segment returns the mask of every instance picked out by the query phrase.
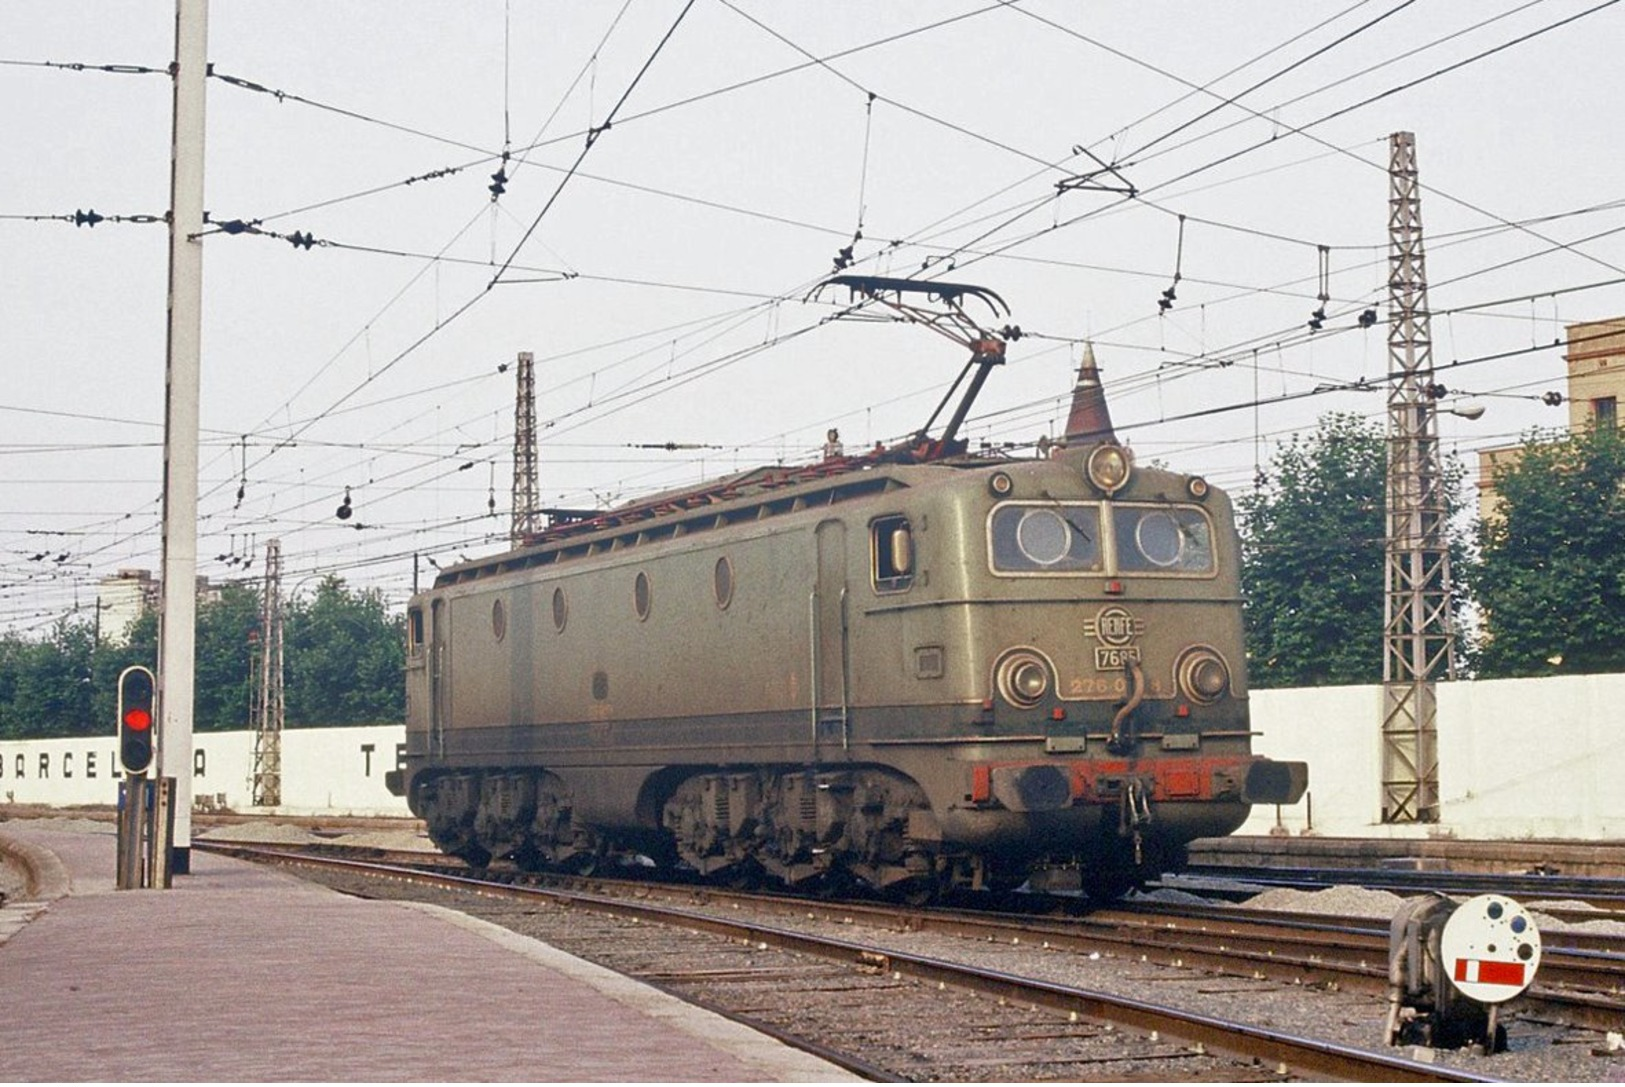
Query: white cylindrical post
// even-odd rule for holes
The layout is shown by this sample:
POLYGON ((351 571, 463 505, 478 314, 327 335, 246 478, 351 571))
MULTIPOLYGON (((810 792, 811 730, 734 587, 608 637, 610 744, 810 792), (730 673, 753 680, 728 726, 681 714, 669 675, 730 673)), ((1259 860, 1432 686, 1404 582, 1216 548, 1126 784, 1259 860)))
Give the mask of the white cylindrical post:
POLYGON ((198 472, 204 193, 205 86, 207 74, 207 0, 177 0, 173 105, 163 536, 163 595, 158 669, 161 775, 176 779, 174 873, 189 872, 195 658, 198 472))

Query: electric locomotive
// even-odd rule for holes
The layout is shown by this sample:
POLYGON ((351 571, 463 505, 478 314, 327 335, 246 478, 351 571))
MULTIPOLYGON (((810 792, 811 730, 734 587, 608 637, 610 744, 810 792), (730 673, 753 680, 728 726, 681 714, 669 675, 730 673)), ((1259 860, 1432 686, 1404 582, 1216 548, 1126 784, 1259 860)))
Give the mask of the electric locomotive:
POLYGON ((818 464, 762 468, 609 511, 555 512, 552 525, 516 549, 448 568, 408 606, 407 727, 403 764, 388 777, 442 849, 479 865, 500 857, 524 866, 587 870, 615 857, 684 868, 734 883, 765 881, 829 891, 860 887, 919 897, 950 887, 1014 888, 1038 866, 1073 868, 1083 889, 1103 900, 1182 863, 1190 840, 1234 832, 1254 803, 1294 804, 1306 789, 1306 766, 1251 754, 1237 541, 1229 499, 1199 477, 1139 466, 1113 435, 1091 353, 1080 370, 1065 438, 1029 460, 969 451, 956 433, 977 391, 1019 330, 985 331, 964 313, 967 297, 1002 307, 995 294, 963 285, 844 276, 832 281, 915 317, 914 293, 928 293, 972 355, 959 379, 970 384, 942 435, 850 457, 830 449, 818 464))

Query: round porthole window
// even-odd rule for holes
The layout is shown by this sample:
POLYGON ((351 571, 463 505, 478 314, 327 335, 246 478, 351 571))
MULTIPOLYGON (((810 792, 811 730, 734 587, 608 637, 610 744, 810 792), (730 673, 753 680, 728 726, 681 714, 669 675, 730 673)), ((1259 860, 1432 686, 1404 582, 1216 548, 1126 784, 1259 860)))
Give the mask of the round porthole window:
POLYGON ((1034 563, 1041 566, 1051 566, 1066 557, 1071 545, 1071 531, 1065 520, 1057 513, 1047 508, 1037 508, 1024 513, 1017 527, 1017 543, 1021 553, 1034 563))
POLYGON ((1135 530, 1135 541, 1138 548, 1148 561, 1159 567, 1170 567, 1178 561, 1183 551, 1183 531, 1177 520, 1169 513, 1162 511, 1153 511, 1142 515, 1135 530))
POLYGON ((727 609, 731 602, 734 589, 733 573, 730 560, 725 555, 717 560, 714 570, 714 590, 716 602, 720 609, 727 609))
POLYGON ((651 588, 649 579, 646 573, 638 572, 634 588, 634 603, 639 621, 648 619, 651 607, 651 588))
POLYGON ((503 601, 499 598, 494 601, 492 607, 492 629, 495 640, 500 642, 505 638, 507 621, 505 607, 503 601))
POLYGON ((557 631, 561 632, 565 629, 567 618, 567 601, 562 588, 555 588, 552 598, 552 616, 557 631))

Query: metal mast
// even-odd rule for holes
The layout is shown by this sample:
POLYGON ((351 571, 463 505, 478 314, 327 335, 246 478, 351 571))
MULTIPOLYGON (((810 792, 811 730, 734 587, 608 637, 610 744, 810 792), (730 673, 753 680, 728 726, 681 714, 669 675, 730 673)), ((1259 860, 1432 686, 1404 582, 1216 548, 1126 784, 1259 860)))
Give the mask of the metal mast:
POLYGON ((511 544, 516 547, 523 545, 528 536, 540 531, 535 417, 533 355, 529 352, 519 352, 518 362, 513 469, 511 544))
POLYGON ((1385 823, 1436 822, 1439 817, 1435 677, 1455 678, 1446 500, 1439 458, 1436 420, 1429 389, 1434 380, 1414 134, 1402 131, 1391 136, 1390 193, 1389 412, 1387 455, 1382 818, 1385 823))
POLYGON ((260 627, 262 639, 256 701, 252 708, 255 735, 252 784, 252 804, 257 807, 278 807, 281 803, 281 740, 284 722, 283 616, 280 589, 282 567, 279 539, 267 541, 260 627))

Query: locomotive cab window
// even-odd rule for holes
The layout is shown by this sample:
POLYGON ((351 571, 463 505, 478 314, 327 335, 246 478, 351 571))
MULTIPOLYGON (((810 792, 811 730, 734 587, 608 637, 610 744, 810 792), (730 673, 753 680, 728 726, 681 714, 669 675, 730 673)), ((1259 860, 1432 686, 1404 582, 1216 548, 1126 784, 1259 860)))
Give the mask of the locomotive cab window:
POLYGON ((911 586, 914 576, 914 562, 912 530, 907 517, 898 515, 879 518, 871 523, 871 569, 874 588, 878 592, 899 592, 907 590, 911 586))
POLYGON ((1099 572, 1102 568, 1100 508, 1096 503, 1005 503, 992 510, 988 524, 992 567, 997 573, 1054 575, 1099 572))
POLYGON ((1117 570, 1127 574, 1209 575, 1216 569, 1212 526, 1205 511, 1193 506, 1124 504, 1113 507, 1114 535, 1117 570))
POLYGON ((409 610, 408 625, 408 654, 414 656, 421 654, 424 641, 424 630, 423 613, 421 608, 413 608, 409 610))

